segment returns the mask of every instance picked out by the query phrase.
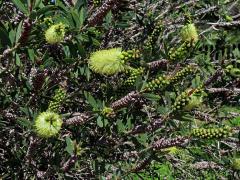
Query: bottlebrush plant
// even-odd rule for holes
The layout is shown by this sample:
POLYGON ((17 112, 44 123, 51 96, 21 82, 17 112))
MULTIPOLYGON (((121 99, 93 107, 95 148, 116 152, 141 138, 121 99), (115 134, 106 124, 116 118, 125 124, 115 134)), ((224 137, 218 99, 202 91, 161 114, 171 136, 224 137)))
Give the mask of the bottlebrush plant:
POLYGON ((210 1, 170 1, 101 0, 80 1, 74 0, 56 0, 52 1, 42 0, 13 0, 6 1, 0 0, 0 179, 150 179, 201 179, 239 179, 240 104, 239 29, 239 20, 240 7, 237 1, 214 0, 210 1))

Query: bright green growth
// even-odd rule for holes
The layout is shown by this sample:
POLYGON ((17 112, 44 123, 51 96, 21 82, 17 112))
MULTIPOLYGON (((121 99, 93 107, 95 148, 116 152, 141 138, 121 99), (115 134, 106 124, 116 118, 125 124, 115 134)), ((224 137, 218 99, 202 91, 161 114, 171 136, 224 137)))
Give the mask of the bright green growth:
POLYGON ((100 50, 95 52, 91 54, 89 61, 89 65, 92 70, 97 73, 104 75, 112 75, 116 74, 125 70, 124 60, 121 59, 122 52, 121 48, 111 48, 113 49, 104 50, 100 50))
POLYGON ((233 158, 232 167, 236 170, 240 170, 240 158, 235 158, 234 160, 233 158))
POLYGON ((239 117, 235 117, 235 118, 230 120, 231 125, 236 126, 240 126, 240 115, 239 117))
POLYGON ((197 29, 194 24, 190 23, 191 24, 188 24, 184 26, 183 27, 181 31, 181 36, 183 41, 185 42, 189 42, 193 43, 193 44, 197 42, 199 38, 198 36, 197 29))
POLYGON ((114 112, 112 108, 108 107, 104 107, 102 111, 102 114, 107 117, 109 117, 114 114, 114 112))
POLYGON ((232 131, 231 127, 227 126, 222 127, 224 128, 200 128, 194 129, 192 130, 192 134, 193 136, 205 139, 221 138, 225 138, 228 137, 232 135, 232 131))
POLYGON ((55 93, 54 97, 53 97, 52 101, 50 101, 48 109, 48 111, 53 112, 58 112, 60 107, 62 103, 65 99, 66 95, 66 90, 62 88, 59 88, 55 93))
POLYGON ((49 29, 47 29, 45 33, 45 37, 46 41, 50 44, 56 44, 62 42, 64 39, 66 26, 62 23, 58 23, 60 24, 56 24, 49 27, 49 29))
POLYGON ((195 89, 193 93, 190 96, 190 100, 187 105, 183 108, 184 110, 189 111, 200 106, 201 106, 202 102, 203 104, 203 99, 205 95, 205 93, 202 89, 198 88, 199 89, 195 89))
POLYGON ((177 147, 175 146, 167 148, 162 149, 164 150, 163 151, 168 153, 169 154, 175 155, 180 152, 182 151, 177 147))
POLYGON ((44 112, 40 114, 39 114, 35 121, 35 126, 37 134, 41 137, 48 138, 54 136, 58 134, 61 128, 63 122, 59 114, 53 112, 47 111, 48 112, 44 112))

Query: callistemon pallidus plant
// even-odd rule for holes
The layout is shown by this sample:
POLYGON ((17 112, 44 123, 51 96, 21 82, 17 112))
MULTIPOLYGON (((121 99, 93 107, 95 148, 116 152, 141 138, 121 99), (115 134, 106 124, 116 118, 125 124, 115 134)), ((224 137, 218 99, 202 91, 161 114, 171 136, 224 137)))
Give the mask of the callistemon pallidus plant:
POLYGON ((45 33, 45 37, 46 41, 50 44, 56 44, 62 42, 64 40, 66 28, 66 24, 65 26, 63 23, 60 23, 53 25, 48 28, 45 33))
POLYGON ((111 48, 113 49, 101 50, 97 51, 92 53, 89 59, 89 67, 95 72, 104 75, 113 75, 123 71, 126 70, 127 66, 125 64, 125 57, 126 53, 123 52, 121 48, 111 48))
POLYGON ((48 111, 47 112, 43 112, 38 115, 35 121, 35 126, 37 135, 41 136, 39 137, 48 138, 54 136, 56 136, 59 132, 61 128, 63 122, 60 115, 56 113, 48 111))
POLYGON ((240 60, 240 6, 239 1, 220 0, 208 1, 191 0, 185 1, 133 0, 0 0, 0 179, 163 179, 224 179, 240 179, 239 141, 240 137, 240 60))

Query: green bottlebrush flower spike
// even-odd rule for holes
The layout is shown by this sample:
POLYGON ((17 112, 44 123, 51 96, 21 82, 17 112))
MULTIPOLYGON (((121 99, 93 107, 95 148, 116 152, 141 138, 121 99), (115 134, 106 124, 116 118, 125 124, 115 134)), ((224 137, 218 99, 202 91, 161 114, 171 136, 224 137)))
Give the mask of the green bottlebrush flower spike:
POLYGON ((162 89, 169 85, 170 83, 165 75, 161 76, 158 76, 160 77, 154 79, 146 84, 145 89, 144 87, 144 91, 153 91, 158 89, 162 89))
POLYGON ((166 76, 164 75, 154 79, 152 81, 148 82, 144 90, 149 91, 153 91, 157 89, 159 89, 161 90, 165 88, 170 85, 173 85, 180 81, 184 78, 186 78, 186 76, 190 74, 194 74, 196 70, 195 66, 191 65, 189 65, 178 72, 173 76, 166 76))
POLYGON ((127 91, 129 91, 133 90, 133 87, 138 77, 141 77, 142 73, 143 75, 144 70, 145 69, 141 67, 139 68, 130 68, 125 72, 130 75, 129 76, 126 80, 123 81, 123 82, 119 87, 117 90, 117 92, 120 96, 121 95, 127 91))
POLYGON ((134 85, 135 82, 138 76, 142 75, 144 71, 144 68, 141 67, 136 69, 134 68, 132 68, 129 70, 130 76, 125 80, 124 85, 130 86, 134 85))
POLYGON ((193 43, 193 44, 197 42, 199 38, 198 35, 197 29, 194 24, 190 23, 191 24, 188 24, 184 26, 183 27, 181 31, 181 36, 183 41, 185 42, 189 42, 193 43))
POLYGON ((187 41, 183 43, 179 46, 181 47, 175 48, 171 48, 169 51, 169 57, 171 61, 186 59, 189 54, 189 53, 193 46, 193 42, 187 42, 187 41))
POLYGON ((154 29, 150 36, 149 35, 146 41, 145 46, 146 49, 150 49, 152 48, 154 44, 157 40, 161 33, 163 29, 163 27, 162 23, 158 23, 154 29))
POLYGON ((198 88, 197 89, 193 89, 187 90, 177 97, 172 109, 174 110, 172 111, 181 110, 189 111, 192 110, 194 108, 198 107, 202 104, 203 100, 204 94, 202 90, 203 89, 198 88))
POLYGON ((50 44, 54 44, 62 42, 64 39, 65 34, 65 30, 66 26, 62 23, 58 23, 60 24, 56 24, 49 27, 49 29, 47 29, 45 33, 45 37, 46 41, 50 44))
POLYGON ((111 48, 113 49, 104 50, 100 50, 91 54, 89 61, 89 65, 92 70, 97 73, 105 75, 112 75, 116 74, 125 70, 124 60, 121 59, 122 52, 121 48, 111 48))
POLYGON ((222 128, 200 128, 194 129, 192 130, 192 134, 193 136, 205 139, 220 138, 224 138, 228 137, 232 135, 232 129, 228 126, 226 126, 222 128))
POLYGON ((53 112, 58 112, 60 107, 66 96, 66 90, 62 88, 59 88, 55 93, 55 94, 52 101, 51 100, 48 107, 48 111, 53 112))
POLYGON ((186 78, 187 75, 191 74, 195 74, 196 70, 196 67, 192 65, 188 65, 188 66, 184 68, 178 72, 173 76, 169 78, 170 83, 173 84, 174 84, 180 81, 185 78, 186 78))
POLYGON ((61 128, 63 122, 60 116, 56 113, 47 111, 48 112, 43 112, 37 116, 36 120, 35 121, 35 126, 37 134, 42 137, 47 138, 54 136, 58 134, 61 128))

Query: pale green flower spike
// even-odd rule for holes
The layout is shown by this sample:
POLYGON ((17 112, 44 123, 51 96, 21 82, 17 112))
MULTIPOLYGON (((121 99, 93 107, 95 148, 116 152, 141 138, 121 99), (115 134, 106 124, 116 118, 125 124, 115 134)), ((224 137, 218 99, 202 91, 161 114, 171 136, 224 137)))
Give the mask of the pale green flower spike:
POLYGON ((183 41, 191 42, 195 43, 197 42, 199 37, 198 36, 197 28, 196 28, 194 24, 190 23, 192 24, 188 24, 184 26, 183 27, 181 31, 181 36, 183 41))
POLYGON ((63 122, 60 116, 56 113, 47 111, 48 112, 43 112, 40 114, 38 116, 35 121, 35 126, 37 134, 41 137, 48 138, 54 136, 58 134, 61 128, 63 122))
POLYGON ((91 69, 92 70, 97 73, 105 75, 112 75, 116 74, 125 70, 125 67, 124 62, 121 58, 122 53, 121 48, 111 48, 113 49, 104 50, 100 50, 95 52, 91 54, 89 61, 89 65, 91 69))
POLYGON ((60 24, 56 24, 49 27, 49 29, 47 29, 45 33, 45 37, 46 41, 50 44, 54 44, 62 42, 64 39, 65 34, 65 30, 66 26, 62 23, 58 23, 60 24))

